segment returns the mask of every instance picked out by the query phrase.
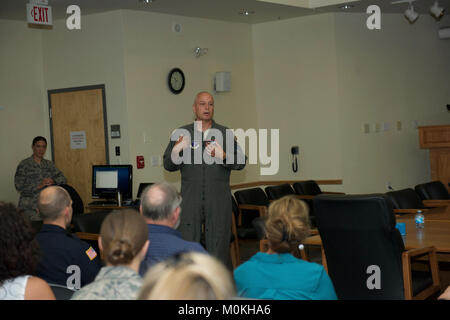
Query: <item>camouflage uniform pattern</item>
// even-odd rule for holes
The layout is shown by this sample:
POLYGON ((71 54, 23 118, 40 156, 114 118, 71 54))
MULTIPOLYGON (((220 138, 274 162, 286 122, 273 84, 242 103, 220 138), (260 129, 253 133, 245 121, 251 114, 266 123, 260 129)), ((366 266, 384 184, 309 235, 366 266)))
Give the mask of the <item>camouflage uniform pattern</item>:
POLYGON ((107 266, 102 268, 93 282, 83 287, 78 291, 73 294, 71 300, 136 300, 137 297, 142 285, 143 281, 142 277, 140 275, 130 268, 122 266, 107 266))
POLYGON ((32 156, 21 161, 17 168, 15 175, 15 184, 16 190, 20 193, 20 197, 18 207, 23 210, 26 215, 32 220, 40 220, 40 219, 36 211, 39 192, 42 190, 38 188, 44 178, 52 178, 56 184, 65 184, 67 180, 63 174, 50 160, 42 159, 40 164, 36 163, 32 156))

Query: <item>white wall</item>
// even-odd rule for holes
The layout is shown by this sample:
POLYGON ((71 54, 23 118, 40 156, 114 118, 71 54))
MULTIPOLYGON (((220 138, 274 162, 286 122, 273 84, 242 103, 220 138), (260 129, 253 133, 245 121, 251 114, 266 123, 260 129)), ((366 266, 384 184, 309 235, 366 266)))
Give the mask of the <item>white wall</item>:
POLYGON ((36 135, 46 136, 45 118, 47 115, 44 105, 45 94, 44 96, 42 58, 42 34, 40 29, 28 28, 26 22, 20 21, 0 20, 0 107, 4 107, 0 112, 0 141, 1 151, 0 182, 0 201, 17 202, 19 198, 14 186, 14 176, 16 168, 20 161, 32 154, 31 146, 32 140, 36 135))

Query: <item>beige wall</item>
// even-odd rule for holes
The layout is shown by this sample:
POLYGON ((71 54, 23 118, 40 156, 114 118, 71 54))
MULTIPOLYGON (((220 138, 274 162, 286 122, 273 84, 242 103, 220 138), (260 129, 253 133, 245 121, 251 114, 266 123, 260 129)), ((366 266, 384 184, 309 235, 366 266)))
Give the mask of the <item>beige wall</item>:
MULTIPOLYGON (((124 11, 125 62, 131 162, 135 164, 135 156, 144 155, 146 168, 142 170, 135 170, 135 187, 141 182, 151 182, 165 179, 177 184, 181 181, 179 172, 169 173, 160 166, 152 166, 151 157, 162 157, 173 130, 193 121, 192 105, 196 93, 203 90, 213 92, 214 74, 219 71, 231 71, 232 92, 213 93, 215 100, 215 118, 217 122, 231 128, 248 128, 257 126, 255 100, 251 37, 251 27, 245 24, 231 23, 203 19, 130 11, 124 11), (179 95, 172 94, 167 88, 167 75, 174 66, 182 69, 186 78, 185 90, 179 95), (197 59, 193 54, 194 48, 198 46, 208 48, 208 54, 197 59), (172 31, 172 23, 180 23, 183 31, 179 34, 172 31), (148 140, 145 144, 143 134, 147 136, 148 140)), ((232 183, 258 179, 257 166, 248 166, 244 171, 232 173, 231 179, 232 183)))
POLYGON ((28 28, 26 23, 19 21, 0 20, 0 107, 4 107, 0 112, 0 144, 1 148, 0 185, 0 200, 16 203, 19 198, 14 186, 14 176, 16 168, 19 162, 32 154, 31 145, 33 138, 38 135, 46 135, 45 119, 47 115, 44 105, 44 94, 42 57, 42 35, 39 29, 28 28))
POLYGON ((413 25, 408 24, 401 15, 382 14, 382 31, 369 31, 366 27, 366 14, 326 14, 321 15, 255 25, 253 29, 253 38, 257 104, 260 127, 282 128, 280 162, 284 165, 273 179, 302 179, 341 178, 345 181, 343 187, 326 187, 330 190, 342 190, 349 193, 386 192, 386 182, 390 182, 395 189, 406 188, 431 179, 427 151, 419 149, 417 131, 412 122, 416 120, 419 125, 442 124, 449 123, 445 106, 450 100, 448 77, 450 69, 449 42, 437 39, 438 24, 430 17, 424 16, 413 25), (300 172, 294 175, 289 167, 290 160, 289 147, 296 144, 300 146, 300 172), (373 126, 384 122, 390 123, 391 129, 385 132, 364 134, 362 130, 364 122, 373 126), (402 121, 403 127, 402 131, 395 131, 396 121, 402 121))
POLYGON ((339 138, 340 129, 338 103, 334 15, 326 14, 253 25, 253 39, 257 109, 260 128, 280 128, 280 169, 278 175, 261 177, 261 180, 298 179, 342 179, 341 142, 339 138), (294 144, 300 147, 299 164, 299 171, 294 174, 291 168, 291 148, 294 144))
POLYGON ((340 119, 342 131, 339 138, 342 142, 343 172, 346 192, 379 192, 385 190, 387 182, 391 182, 393 189, 407 188, 431 180, 428 151, 419 148, 418 133, 413 121, 420 125, 449 124, 449 117, 445 105, 450 102, 450 88, 448 79, 450 74, 450 40, 440 40, 437 36, 438 25, 432 17, 422 15, 412 26, 400 15, 382 14, 382 31, 370 31, 362 26, 365 16, 356 14, 346 15, 335 15, 338 73, 340 119), (389 131, 365 134, 361 131, 363 123, 373 124, 387 122, 392 126, 389 131), (396 131, 395 124, 400 120, 404 128, 400 131, 396 131))
POLYGON ((121 124, 122 138, 110 140, 110 163, 135 163, 136 154, 145 156, 146 169, 135 171, 135 195, 139 182, 156 181, 164 178, 179 184, 179 173, 166 173, 161 166, 151 166, 151 156, 161 157, 173 129, 192 120, 191 106, 195 93, 200 90, 212 90, 213 78, 216 71, 232 71, 232 92, 215 94, 217 121, 232 128, 280 128, 280 172, 274 176, 260 176, 258 166, 249 166, 242 172, 232 173, 232 183, 257 180, 284 179, 344 179, 344 186, 325 189, 352 192, 384 192, 387 180, 397 189, 429 180, 428 151, 418 149, 417 132, 410 122, 416 120, 419 125, 448 123, 448 114, 444 107, 449 101, 450 41, 437 39, 437 24, 428 16, 421 17, 414 25, 409 25, 402 16, 382 14, 382 31, 368 31, 365 27, 366 14, 326 14, 253 25, 221 22, 211 20, 124 10, 82 17, 82 31, 67 31, 64 20, 57 20, 52 30, 30 29, 23 22, 0 20, 0 70, 0 130, 0 141, 2 148, 2 165, 0 169, 0 199, 16 202, 18 197, 13 185, 13 177, 18 162, 30 154, 31 139, 37 135, 49 136, 47 90, 105 83, 108 124, 121 124), (181 95, 171 95, 166 84, 167 74, 172 67, 182 67, 187 79, 186 88, 181 95), (366 134, 362 132, 362 123, 374 123, 390 122, 390 131, 366 134), (292 174, 290 148, 293 144, 300 146, 300 171, 292 174), (196 59, 191 51, 197 46, 208 47, 208 55, 196 59), (171 29, 173 22, 182 23, 183 32, 175 35, 171 29), (121 145, 122 156, 116 157, 113 150, 116 145, 121 145), (397 120, 403 123, 403 131, 394 131, 397 120), (143 132, 149 141, 143 142, 143 132))
POLYGON ((67 30, 64 20, 56 20, 52 31, 43 31, 44 83, 46 90, 105 84, 109 145, 110 164, 125 164, 130 162, 129 149, 127 99, 126 101, 124 59, 123 24, 121 11, 116 11, 100 14, 82 16, 81 30, 67 30), (121 139, 111 139, 110 134, 110 124, 121 124, 121 139), (115 146, 121 146, 121 157, 115 156, 115 146))

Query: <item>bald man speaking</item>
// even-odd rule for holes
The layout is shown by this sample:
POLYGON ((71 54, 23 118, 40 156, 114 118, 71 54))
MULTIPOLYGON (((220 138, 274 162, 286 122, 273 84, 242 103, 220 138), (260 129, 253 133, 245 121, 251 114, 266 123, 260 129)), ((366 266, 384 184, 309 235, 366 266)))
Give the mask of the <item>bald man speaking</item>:
POLYGON ((232 131, 214 121, 214 99, 209 92, 201 92, 196 95, 193 106, 193 110, 195 117, 195 122, 184 126, 174 131, 164 154, 164 168, 169 171, 181 171, 181 192, 183 200, 181 204, 182 213, 179 229, 184 239, 190 241, 200 242, 203 230, 206 250, 225 264, 229 266, 229 249, 231 233, 231 214, 232 210, 230 184, 230 176, 231 170, 240 170, 245 167, 246 157, 234 138, 232 131))

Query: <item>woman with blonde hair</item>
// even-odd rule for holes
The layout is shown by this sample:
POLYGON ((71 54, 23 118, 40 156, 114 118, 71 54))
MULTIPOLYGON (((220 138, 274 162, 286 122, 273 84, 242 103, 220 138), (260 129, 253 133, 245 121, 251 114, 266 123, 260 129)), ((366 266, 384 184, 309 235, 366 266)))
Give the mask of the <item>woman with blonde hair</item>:
POLYGON ((299 259, 302 242, 309 234, 310 229, 309 224, 308 208, 306 203, 293 196, 286 196, 271 203, 268 212, 268 218, 265 224, 265 231, 269 244, 268 252, 259 252, 234 270, 234 276, 239 296, 249 298, 291 300, 313 299, 318 300, 333 300, 337 299, 332 282, 322 266, 299 259))
POLYGON ((235 296, 235 287, 230 272, 216 259, 206 254, 194 252, 190 252, 176 255, 168 259, 153 266, 146 274, 142 288, 138 298, 140 300, 217 300, 230 299, 235 296))
POLYGON ((144 219, 137 211, 130 209, 112 211, 105 219, 102 224, 98 241, 101 257, 106 266, 101 269, 93 282, 83 287, 73 295, 72 300, 135 300, 142 284, 142 278, 138 273, 140 264, 145 256, 149 244, 148 237, 148 230, 144 219))

